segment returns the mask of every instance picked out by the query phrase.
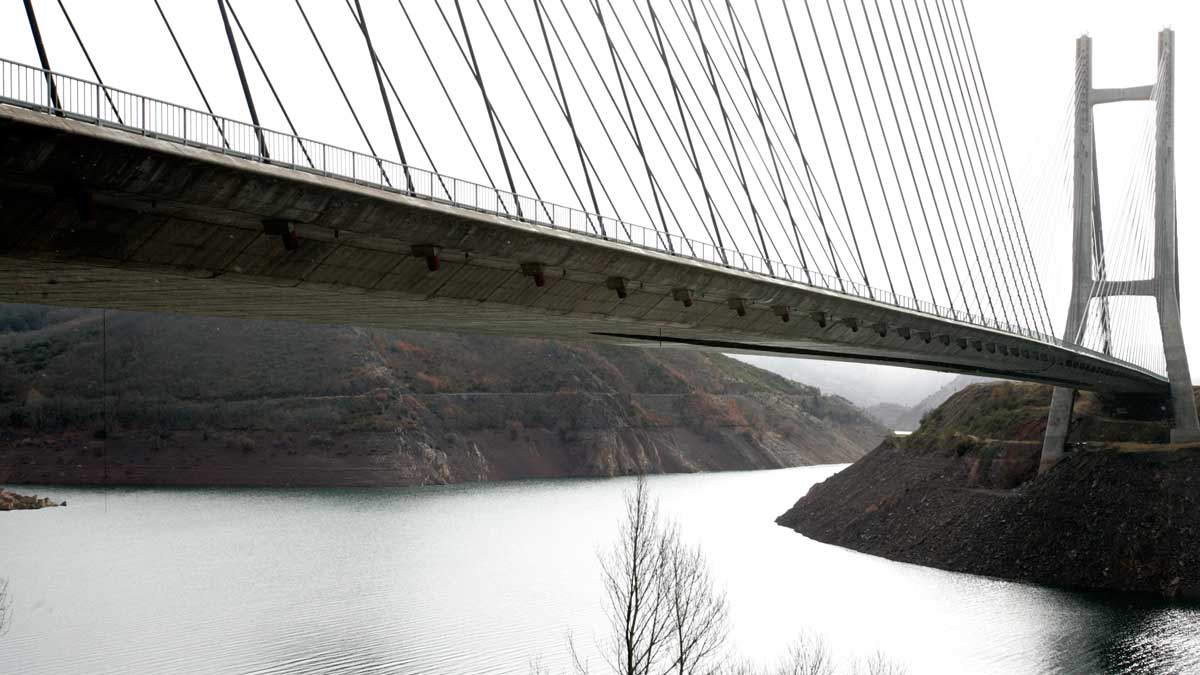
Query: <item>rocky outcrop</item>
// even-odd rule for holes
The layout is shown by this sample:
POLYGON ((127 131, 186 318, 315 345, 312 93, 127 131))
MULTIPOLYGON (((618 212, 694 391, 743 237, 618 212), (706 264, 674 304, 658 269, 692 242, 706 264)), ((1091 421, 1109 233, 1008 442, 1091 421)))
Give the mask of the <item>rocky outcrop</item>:
POLYGON ((951 570, 1067 587, 1148 593, 1173 598, 1200 599, 1200 447, 1163 446, 1164 419, 1130 418, 1132 407, 1086 395, 1079 404, 1069 457, 1042 477, 1036 475, 1049 391, 1047 387, 1001 383, 968 387, 929 415, 919 432, 907 438, 889 438, 861 460, 812 489, 777 521, 815 540, 895 560, 951 570))
POLYGON ((22 495, 8 491, 0 490, 0 511, 29 510, 60 506, 61 505, 47 498, 40 498, 36 496, 30 496, 22 495))

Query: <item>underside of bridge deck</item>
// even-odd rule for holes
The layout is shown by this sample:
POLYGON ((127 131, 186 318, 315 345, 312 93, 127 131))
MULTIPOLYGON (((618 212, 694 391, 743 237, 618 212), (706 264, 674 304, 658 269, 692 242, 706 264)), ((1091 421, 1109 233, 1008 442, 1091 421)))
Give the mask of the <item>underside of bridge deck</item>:
POLYGON ((1164 378, 1095 354, 834 292, 371 187, 0 104, 0 301, 487 333, 711 349, 890 364, 1131 393, 1166 393, 1164 378))

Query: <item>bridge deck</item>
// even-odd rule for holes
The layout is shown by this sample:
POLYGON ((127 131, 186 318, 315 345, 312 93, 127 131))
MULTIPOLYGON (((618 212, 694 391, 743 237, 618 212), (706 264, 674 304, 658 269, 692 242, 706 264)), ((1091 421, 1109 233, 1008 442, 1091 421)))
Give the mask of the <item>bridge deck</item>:
POLYGON ((8 105, 0 109, 0 300, 422 329, 453 330, 651 345, 671 345, 888 364, 1036 381, 1088 389, 1156 393, 1166 391, 1163 377, 1096 353, 840 292, 353 183, 305 171, 8 105), (291 251, 263 220, 293 221, 299 247, 291 251), (413 246, 435 246, 441 268, 429 272, 425 259, 413 255, 413 246), (625 280, 628 296, 621 300, 609 285, 611 277, 625 280), (544 268, 544 286, 535 285, 529 262, 544 268), (676 299, 682 290, 694 296, 691 308, 676 299), (730 307, 743 302, 744 317, 730 307))

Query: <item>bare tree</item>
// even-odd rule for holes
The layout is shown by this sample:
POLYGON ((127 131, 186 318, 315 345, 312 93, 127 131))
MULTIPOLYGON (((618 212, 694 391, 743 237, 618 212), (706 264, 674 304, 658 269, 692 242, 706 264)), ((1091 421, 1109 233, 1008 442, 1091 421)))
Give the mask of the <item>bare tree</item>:
MULTIPOLYGON (((625 513, 612 547, 601 554, 606 612, 610 622, 610 640, 603 646, 605 659, 611 671, 623 675, 695 675, 715 673, 726 675, 833 675, 838 670, 832 653, 824 638, 814 633, 801 633, 774 668, 761 669, 750 662, 725 658, 729 627, 729 613, 726 595, 715 587, 707 561, 699 547, 686 545, 676 524, 663 519, 643 477, 625 494, 625 513)), ((852 661, 852 675, 904 675, 905 668, 879 651, 869 658, 852 661)), ((568 635, 575 675, 586 675, 588 668, 580 660, 572 638, 568 635)), ((540 664, 531 664, 531 672, 545 673, 540 664)))
POLYGON ((833 656, 831 651, 822 637, 814 633, 802 633, 789 647, 788 654, 775 670, 777 675, 832 675, 835 671, 833 656))
POLYGON ((645 480, 639 479, 636 487, 626 495, 625 514, 614 547, 600 558, 604 572, 605 598, 612 636, 606 655, 611 670, 622 675, 658 675, 668 673, 690 675, 715 672, 720 665, 728 632, 728 611, 725 595, 715 588, 704 556, 700 549, 684 543, 676 526, 661 519, 657 505, 651 498, 645 480))
POLYGON ((0 578, 0 636, 6 635, 11 625, 11 618, 12 614, 11 603, 11 597, 8 590, 8 580, 5 578, 0 578))
POLYGON ((528 669, 528 675, 551 675, 551 670, 544 665, 542 658, 540 656, 530 659, 528 669))
POLYGON ((566 638, 571 659, 572 671, 575 675, 590 675, 589 665, 586 659, 581 658, 575 644, 573 633, 569 629, 566 638))
POLYGON ((670 635, 669 589, 666 580, 666 564, 657 504, 652 504, 644 478, 639 478, 636 486, 625 498, 625 516, 620 526, 618 537, 611 550, 601 556, 604 580, 606 610, 611 626, 611 641, 605 655, 612 670, 621 675, 649 675, 660 660, 670 635))
POLYGON ((715 672, 719 675, 763 675, 764 671, 751 661, 744 659, 729 659, 715 672))
POLYGON ((682 541, 677 527, 668 526, 662 536, 662 550, 667 580, 671 633, 669 649, 672 659, 670 671, 682 675, 712 672, 719 663, 728 633, 728 608, 725 594, 715 589, 705 557, 699 547, 689 547, 682 541))
POLYGON ((855 661, 852 669, 853 675, 905 675, 906 670, 901 664, 890 658, 881 651, 877 651, 870 657, 864 660, 859 660, 855 661))

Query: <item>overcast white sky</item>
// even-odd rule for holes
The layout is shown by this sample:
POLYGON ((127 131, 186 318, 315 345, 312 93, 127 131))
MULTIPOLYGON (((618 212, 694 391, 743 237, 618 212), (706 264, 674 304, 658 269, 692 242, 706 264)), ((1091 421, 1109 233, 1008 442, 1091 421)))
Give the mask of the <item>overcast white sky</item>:
MULTIPOLYGON (((1094 38, 1096 87, 1147 84, 1154 80, 1157 31, 1168 25, 1177 30, 1177 159, 1184 329, 1192 359, 1200 358, 1200 318, 1189 310, 1200 296, 1200 270, 1187 262, 1200 243, 1194 220, 1200 209, 1189 187, 1200 173, 1200 131, 1191 123, 1200 111, 1196 74, 1200 73, 1200 28, 1194 3, 1158 1, 966 1, 1002 137, 1012 166, 1055 325, 1060 333, 1067 288, 1070 222, 1067 213, 1037 206, 1061 166, 1051 163, 1073 82, 1075 38, 1086 32, 1094 38)), ((301 135, 357 149, 365 148, 291 0, 233 0, 301 135)), ((108 84, 199 108, 201 104, 150 0, 64 1, 108 84)), ((395 0, 362 0, 377 48, 442 173, 478 180, 486 180, 395 0)), ((564 204, 577 204, 511 75, 476 3, 464 0, 463 6, 496 107, 506 119, 543 196, 564 204)), ((215 1, 161 0, 218 114, 249 119, 233 70, 215 1)), ((375 81, 343 0, 302 0, 380 154, 395 156, 375 81)), ((464 95, 474 85, 431 0, 410 0, 405 4, 460 106, 460 110, 497 182, 503 181, 483 110, 464 95)), ((1117 218, 1137 140, 1150 104, 1119 104, 1097 113, 1102 199, 1108 224, 1117 218)), ((582 89, 604 96, 576 51, 586 83, 573 83, 560 59, 569 97, 586 143, 595 148, 595 161, 628 220, 649 225, 627 184, 613 177, 621 171, 615 155, 605 153, 601 126, 587 112, 582 89)), ((54 69, 92 79, 55 2, 35 0, 54 69)), ((38 61, 20 0, 0 3, 0 57, 33 64, 38 61)), ((798 70, 783 58, 782 13, 777 3, 763 0, 767 21, 804 137, 815 133, 798 70)), ((526 75, 526 83, 571 171, 577 167, 572 141, 540 76, 526 75)), ((502 41, 523 73, 537 72, 502 2, 484 1, 502 41)), ((937 387, 947 376, 858 365, 891 382, 902 382, 915 399, 937 387)), ((244 54, 264 126, 287 129, 248 55, 244 54)), ((652 67, 657 57, 632 8, 646 6, 619 0, 613 4, 625 18, 637 49, 652 67)), ((917 244, 902 241, 866 262, 881 287, 880 265, 914 255, 917 244)), ((539 53, 545 53, 531 2, 514 2, 513 7, 539 53)), ((689 48, 671 10, 680 3, 654 2, 681 51, 689 48)), ((412 165, 429 166, 410 131, 401 123, 401 133, 412 165)), ((586 41, 600 49, 604 42, 593 21, 579 21, 586 41)), ((561 4, 545 0, 569 44, 572 40, 561 4)), ((754 3, 735 0, 734 5, 755 35, 754 3)), ((916 295, 940 300, 937 290, 917 283, 916 295)), ((569 0, 574 14, 586 17, 587 3, 569 0)), ((803 3, 793 3, 793 19, 803 21, 803 3)), ((824 2, 812 3, 819 22, 824 15, 824 2)), ((455 23, 453 2, 441 4, 455 23)), ((801 29, 802 49, 813 49, 801 29)), ((743 249, 752 249, 752 240, 742 238, 743 249)), ((858 223, 861 206, 850 206, 858 223)))

